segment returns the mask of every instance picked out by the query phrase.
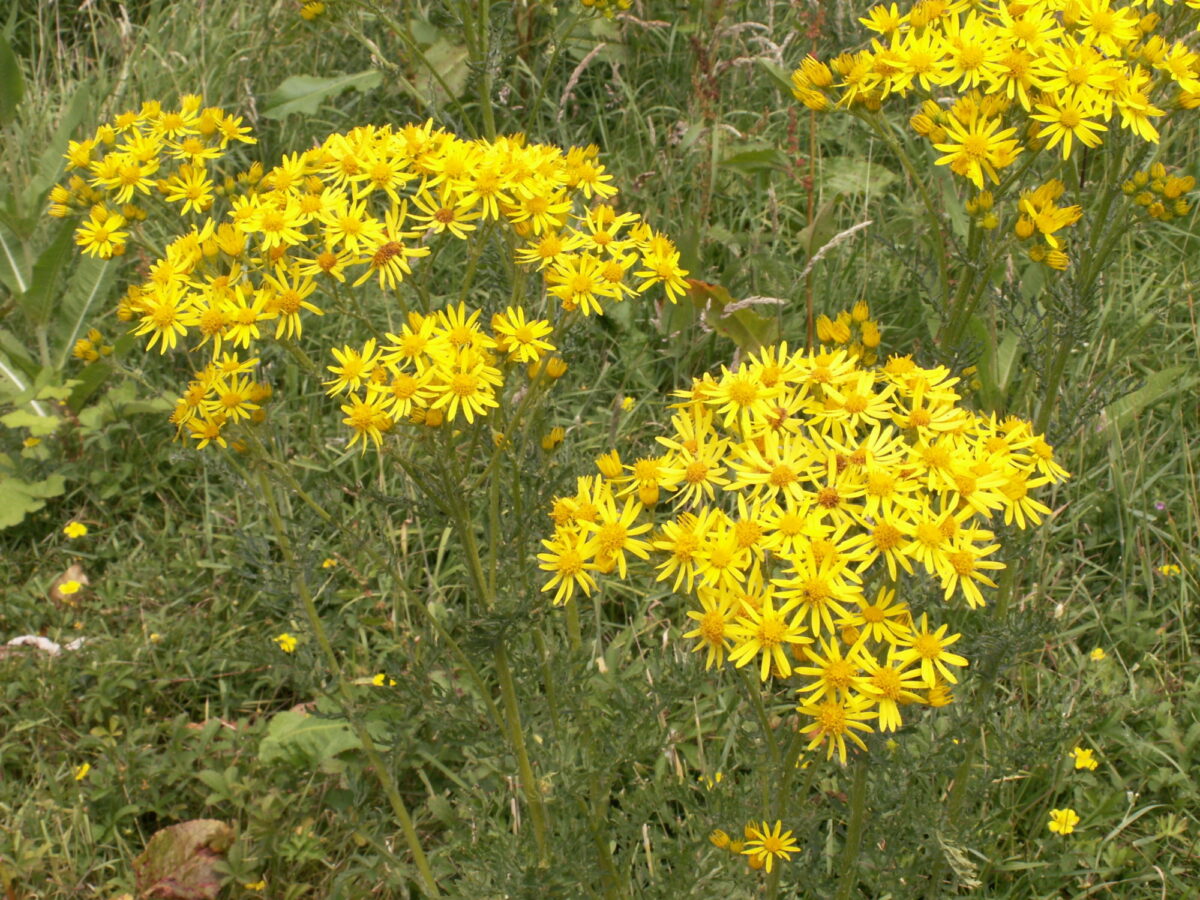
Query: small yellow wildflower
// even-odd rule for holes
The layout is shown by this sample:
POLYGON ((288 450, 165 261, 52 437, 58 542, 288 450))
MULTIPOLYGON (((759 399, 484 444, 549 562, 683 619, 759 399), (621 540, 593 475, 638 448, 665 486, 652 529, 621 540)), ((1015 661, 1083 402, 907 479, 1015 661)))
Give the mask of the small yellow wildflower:
POLYGON ((297 639, 289 633, 283 632, 272 639, 284 653, 293 653, 298 644, 297 639))
POLYGON ((386 673, 381 672, 373 676, 371 683, 375 686, 395 686, 397 682, 386 674, 386 673))
POLYGON ((709 836, 710 842, 719 849, 729 849, 731 840, 728 834, 724 831, 720 829, 715 829, 709 836))
POLYGON ((70 596, 76 594, 81 590, 82 586, 80 582, 74 579, 63 582, 58 585, 58 591, 61 596, 70 596))
POLYGON ((330 557, 323 560, 321 564, 322 568, 326 569, 336 567, 338 564, 338 560, 334 558, 330 557))
POLYGON ((260 881, 249 883, 244 883, 244 889, 252 891, 261 891, 265 890, 266 884, 265 880, 258 880, 260 881))
POLYGON ((1073 833, 1076 825, 1080 822, 1080 818, 1074 810, 1069 808, 1062 809, 1051 809, 1048 827, 1051 832, 1062 835, 1067 835, 1073 833))
POLYGON ((23 447, 28 448, 32 448, 37 446, 41 443, 41 439, 33 436, 29 436, 23 439, 23 447))
POLYGON ((1098 762, 1095 758, 1092 750, 1086 748, 1076 747, 1070 752, 1074 762, 1074 768, 1077 770, 1086 769, 1090 771, 1095 770, 1098 766, 1098 762))
POLYGON ((68 539, 75 539, 87 535, 89 530, 86 525, 77 521, 71 521, 62 530, 68 539))
POLYGON ((1172 564, 1165 564, 1157 567, 1156 571, 1160 574, 1167 577, 1177 576, 1181 574, 1181 569, 1178 565, 1172 564))
POLYGON ((1102 647, 1097 646, 1097 647, 1093 649, 1089 655, 1091 660, 1096 661, 1100 661, 1106 658, 1107 654, 1102 647))
POLYGON ((747 842, 741 854, 751 856, 751 862, 763 863, 767 872, 771 873, 775 857, 789 861, 791 853, 798 852, 799 847, 792 838, 792 831, 783 831, 781 821, 777 820, 772 830, 764 820, 758 828, 747 828, 747 842))
POLYGON ((91 769, 91 764, 86 762, 75 768, 73 776, 75 781, 79 782, 86 778, 91 769))

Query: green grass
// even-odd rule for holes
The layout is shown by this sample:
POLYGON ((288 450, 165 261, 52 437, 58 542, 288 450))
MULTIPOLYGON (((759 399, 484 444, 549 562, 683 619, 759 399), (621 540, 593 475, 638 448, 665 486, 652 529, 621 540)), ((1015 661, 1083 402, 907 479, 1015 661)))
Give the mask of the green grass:
MULTIPOLYGON (((708 674, 682 640, 683 600, 657 584, 615 583, 582 609, 584 647, 572 650, 563 613, 542 603, 526 557, 550 527, 541 512, 611 445, 633 459, 665 423, 659 396, 732 359, 735 345, 685 316, 673 322, 642 308, 609 318, 561 347, 572 368, 538 430, 565 425, 568 439, 551 458, 531 447, 519 463, 525 525, 509 514, 497 561, 503 591, 490 611, 477 599, 446 519, 398 468, 373 455, 343 457, 326 397, 298 371, 279 372, 287 399, 266 432, 292 455, 296 483, 333 516, 324 522, 291 490, 282 511, 298 563, 288 568, 246 456, 194 451, 174 441, 163 411, 122 406, 96 428, 68 423, 46 442, 39 472, 64 472, 67 490, 0 536, 0 639, 31 633, 84 645, 53 658, 28 648, 0 655, 0 882, 14 898, 116 897, 136 889, 133 861, 158 829, 193 818, 219 818, 237 827, 222 897, 421 897, 418 875, 374 773, 336 711, 334 684, 297 602, 295 574, 305 572, 350 681, 387 673, 395 686, 354 685, 350 712, 372 732, 447 896, 758 897, 761 882, 707 840, 762 816, 761 745, 737 673, 708 674), (513 752, 493 713, 501 702, 492 655, 498 641, 508 648, 532 763, 550 818, 550 863, 539 866, 513 752), (282 714, 303 705, 336 736, 269 750, 282 714), (50 600, 49 587, 74 563, 91 581, 75 605, 50 600), (282 654, 271 639, 285 630, 302 639, 295 655, 282 654), (60 528, 74 518, 91 526, 87 538, 68 542, 60 528)), ((894 750, 873 738, 856 897, 1184 897, 1200 879, 1200 803, 1193 777, 1200 749, 1198 559, 1196 247, 1196 215, 1167 227, 1136 227, 1121 240, 1099 289, 1071 323, 1075 340, 1048 435, 1073 478, 1054 492, 1047 526, 1033 533, 1001 532, 1015 587, 1007 617, 951 615, 973 665, 955 704, 904 729, 894 750), (1084 820, 1071 838, 1047 832, 1048 809, 1071 806, 1084 820), (1096 750, 1096 772, 1073 772, 1068 753, 1076 745, 1096 750)), ((538 7, 529 52, 513 52, 505 9, 494 16, 496 90, 518 100, 497 106, 497 128, 564 145, 597 142, 627 204, 677 240, 694 275, 744 297, 784 298, 774 327, 794 346, 804 342, 805 297, 830 314, 865 296, 885 328, 884 349, 940 362, 930 249, 913 236, 923 216, 892 154, 849 117, 810 121, 757 60, 792 67, 810 47, 808 11, 785 3, 696 4, 638 10, 639 22, 583 21, 566 40, 567 7, 554 21, 538 7), (803 228, 831 200, 812 245, 869 218, 875 225, 830 250, 805 281, 803 228)), ((25 100, 0 141, 0 195, 16 218, 37 216, 21 199, 75 96, 87 112, 74 136, 140 100, 196 92, 252 120, 287 76, 384 71, 380 87, 327 99, 315 115, 256 121, 261 141, 246 157, 267 162, 353 124, 435 118, 464 132, 480 120, 473 71, 458 101, 424 107, 405 86, 429 79, 399 35, 331 0, 332 23, 303 24, 291 5, 210 0, 207 4, 133 3, 128 24, 112 3, 72 12, 24 1, 8 34, 24 70, 25 100)), ((786 819, 802 849, 783 870, 795 896, 831 897, 840 882, 853 770, 818 763, 786 819)), ((1022 338, 1014 378, 997 399, 1001 410, 1032 416, 1045 368, 1040 297, 1012 293, 1000 307, 1022 338)), ((130 346, 118 354, 135 398, 149 402, 180 377, 176 366, 130 346)), ((812 48, 827 56, 859 40, 858 9, 830 8, 812 48)), ((411 6, 411 13, 451 36, 459 8, 411 6)), ((95 322, 111 340, 126 328, 109 311, 129 273, 120 274, 95 322)), ((23 236, 34 255, 51 240, 47 221, 23 236)), ((24 431, 2 429, 0 452, 19 455, 24 431)), ((0 328, 21 332, 0 287, 0 328)), ((331 343, 351 329, 333 320, 319 334, 331 343)), ((957 362, 975 363, 985 347, 968 341, 957 362)), ((505 514, 519 502, 506 484, 505 514)))

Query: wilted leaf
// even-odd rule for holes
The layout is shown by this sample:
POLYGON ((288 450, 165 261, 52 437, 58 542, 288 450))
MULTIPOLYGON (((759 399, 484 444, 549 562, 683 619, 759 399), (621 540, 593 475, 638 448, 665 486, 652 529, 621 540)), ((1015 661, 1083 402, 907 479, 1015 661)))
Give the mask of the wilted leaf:
POLYGON ((183 822, 156 832, 133 864, 137 879, 138 897, 142 900, 215 900, 221 887, 222 879, 215 866, 234 840, 234 831, 227 823, 218 820, 200 819, 183 822))
POLYGON ((282 119, 291 113, 315 114, 322 103, 350 89, 365 91, 378 87, 382 82, 383 77, 380 71, 372 69, 353 74, 326 78, 311 76, 292 76, 284 80, 279 87, 265 98, 266 107, 261 114, 265 118, 282 119))

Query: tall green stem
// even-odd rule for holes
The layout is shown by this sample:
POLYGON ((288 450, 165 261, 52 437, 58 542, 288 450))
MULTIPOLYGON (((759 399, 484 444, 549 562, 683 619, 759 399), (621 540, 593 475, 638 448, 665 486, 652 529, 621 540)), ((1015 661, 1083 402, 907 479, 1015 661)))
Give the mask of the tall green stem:
POLYGON ((420 842, 413 822, 390 770, 379 753, 365 725, 352 713, 353 698, 336 653, 333 648, 302 569, 298 564, 280 512, 271 481, 265 468, 260 467, 257 474, 260 491, 266 503, 268 516, 286 566, 294 573, 294 583, 310 627, 329 669, 335 680, 340 705, 385 793, 403 833, 426 891, 430 897, 439 897, 440 893, 420 842))
POLYGON ((508 664, 507 653, 503 640, 497 640, 493 648, 497 675, 509 724, 511 744, 517 759, 519 776, 533 823, 534 832, 539 856, 539 865, 546 867, 549 863, 546 816, 542 794, 532 769, 527 752, 513 678, 508 664))
POLYGON ((849 900, 857 883, 857 861, 860 849, 866 809, 866 793, 868 769, 868 756, 864 753, 855 758, 853 778, 850 794, 850 817, 847 829, 846 842, 843 848, 840 863, 840 873, 836 900, 849 900))

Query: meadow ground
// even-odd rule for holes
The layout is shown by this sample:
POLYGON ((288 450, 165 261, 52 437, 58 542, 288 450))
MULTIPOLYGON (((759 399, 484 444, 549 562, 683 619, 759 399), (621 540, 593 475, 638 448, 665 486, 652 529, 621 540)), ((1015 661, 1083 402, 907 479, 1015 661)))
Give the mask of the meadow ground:
POLYGON ((7 898, 143 897, 1189 897, 1200 883, 1200 666, 1197 662, 1197 288, 1200 70, 1194 2, 1126 8, 1098 1, 885 8, 766 1, 633 4, 246 2, 19 3, 0 25, 0 640, 43 638, 0 648, 0 883, 7 898), (381 148, 385 169, 349 169, 335 136, 369 124, 381 148), (192 94, 251 129, 258 142, 228 141, 194 123, 192 94), (98 160, 135 132, 150 143, 129 180, 98 160), (1026 111, 1003 75, 1015 51, 1029 52, 1036 93, 1026 111), (922 109, 915 42, 930 42, 939 104, 922 109), (227 233, 171 243, 208 217, 248 207, 227 233), (491 211, 482 172, 495 160, 506 184, 491 211), (192 293, 226 312, 207 333, 192 293), (178 332, 156 312, 174 284, 178 332), (881 545, 880 522, 896 522, 896 553, 881 545), (228 368, 204 372, 221 340, 228 368))

